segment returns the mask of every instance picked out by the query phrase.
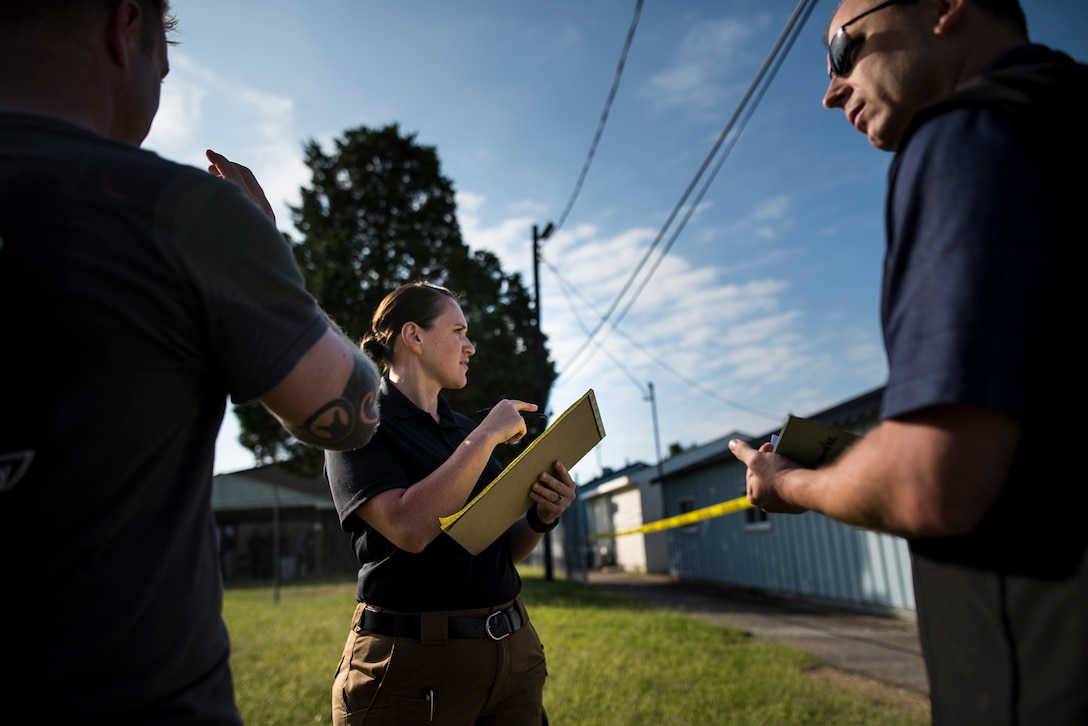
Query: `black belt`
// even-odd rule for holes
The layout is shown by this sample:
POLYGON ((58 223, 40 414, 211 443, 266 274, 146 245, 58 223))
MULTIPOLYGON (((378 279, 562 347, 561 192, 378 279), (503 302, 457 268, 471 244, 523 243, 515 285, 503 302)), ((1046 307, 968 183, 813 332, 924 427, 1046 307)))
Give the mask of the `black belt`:
MULTIPOLYGON (((447 617, 447 637, 451 639, 484 638, 500 641, 522 627, 523 619, 516 604, 505 609, 477 617, 447 617)), ((421 638, 421 619, 425 616, 384 612, 364 609, 358 625, 361 630, 394 637, 421 638)))

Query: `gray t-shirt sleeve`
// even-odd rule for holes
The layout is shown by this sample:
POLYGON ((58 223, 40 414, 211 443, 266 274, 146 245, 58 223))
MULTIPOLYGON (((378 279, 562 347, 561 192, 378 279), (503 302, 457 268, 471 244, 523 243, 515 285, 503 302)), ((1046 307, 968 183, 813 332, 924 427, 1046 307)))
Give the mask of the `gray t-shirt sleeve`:
POLYGON ((233 403, 248 402, 268 392, 292 370, 302 356, 328 330, 329 322, 307 289, 286 239, 254 204, 230 183, 211 177, 183 193, 167 214, 160 215, 156 231, 166 240, 177 240, 179 260, 194 288, 196 304, 203 306, 196 318, 203 321, 213 357, 233 403))

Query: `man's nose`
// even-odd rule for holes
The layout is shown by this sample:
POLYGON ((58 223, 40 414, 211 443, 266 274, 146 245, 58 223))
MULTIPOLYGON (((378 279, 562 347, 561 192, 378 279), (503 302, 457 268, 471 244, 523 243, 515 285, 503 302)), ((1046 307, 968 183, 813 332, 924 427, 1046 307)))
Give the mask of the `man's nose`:
POLYGON ((828 109, 840 108, 844 106, 846 98, 848 97, 848 87, 842 79, 836 76, 832 76, 827 89, 822 100, 822 105, 828 109))

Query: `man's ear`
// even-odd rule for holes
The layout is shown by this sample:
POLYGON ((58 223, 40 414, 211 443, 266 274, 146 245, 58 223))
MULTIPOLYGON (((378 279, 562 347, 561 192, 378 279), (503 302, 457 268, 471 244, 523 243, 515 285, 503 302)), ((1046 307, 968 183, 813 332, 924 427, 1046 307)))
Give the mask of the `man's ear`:
POLYGON ((966 4, 969 0, 937 0, 938 12, 937 21, 933 28, 934 34, 938 36, 946 35, 955 28, 962 22, 966 4))
POLYGON ((133 55, 139 53, 144 45, 142 8, 137 0, 118 0, 107 13, 104 31, 106 35, 106 44, 112 58, 120 66, 127 67, 132 63, 133 55))

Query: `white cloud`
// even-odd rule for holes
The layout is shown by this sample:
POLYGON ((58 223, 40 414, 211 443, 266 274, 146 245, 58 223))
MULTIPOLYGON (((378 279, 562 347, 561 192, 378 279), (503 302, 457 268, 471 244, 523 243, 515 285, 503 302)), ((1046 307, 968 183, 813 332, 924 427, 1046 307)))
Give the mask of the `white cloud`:
MULTIPOLYGON (((790 286, 782 280, 761 279, 724 283, 721 269, 706 265, 699 266, 673 252, 658 260, 659 249, 652 252, 631 285, 630 276, 645 256, 657 232, 647 228, 632 228, 606 235, 596 226, 585 224, 558 232, 545 243, 541 270, 542 320, 553 359, 561 373, 559 396, 566 387, 592 380, 598 387, 608 380, 621 387, 632 388, 628 375, 661 376, 658 360, 694 380, 718 379, 780 381, 810 358, 800 331, 801 312, 780 309, 790 286), (587 343, 587 331, 601 327, 592 343, 587 343), (600 319, 612 307, 609 321, 601 326, 600 319)), ((486 248, 498 255, 506 272, 522 271, 527 285, 532 285, 531 264, 525 230, 531 228, 530 217, 511 217, 485 227, 487 199, 465 191, 457 195, 463 235, 471 248, 486 248)), ((776 220, 789 214, 789 199, 781 195, 765 202, 751 212, 750 219, 776 220)))
MULTIPOLYGON (((861 377, 879 380, 879 342, 859 330, 807 330, 805 312, 792 306, 789 280, 741 273, 744 267, 698 264, 672 250, 658 263, 656 249, 594 340, 587 344, 587 331, 596 328, 656 236, 656 230, 636 227, 609 231, 587 223, 559 230, 545 244, 541 269, 542 318, 551 356, 561 374, 551 394, 552 411, 561 410, 591 387, 595 390, 610 434, 596 455, 641 450, 643 460, 654 461, 657 453, 645 449, 654 429, 648 402, 648 384, 654 383, 662 445, 703 443, 734 430, 761 433, 775 425, 788 410, 803 414, 834 402, 816 393, 842 355, 867 371, 861 377), (630 299, 655 264, 653 275, 627 310, 630 299), (624 313, 617 332, 610 326, 624 313)), ((471 248, 486 248, 498 255, 506 272, 521 271, 527 285, 532 285, 530 249, 533 214, 517 214, 492 220, 487 198, 478 194, 459 192, 458 206, 463 235, 471 248)), ((763 231, 773 239, 791 220, 794 205, 789 195, 776 195, 756 204, 731 233, 751 240, 763 231)), ((774 246, 761 248, 763 261, 776 257, 774 246)), ((600 463, 588 460, 577 468, 589 472, 600 463)))
POLYGON ((171 71, 164 84, 159 110, 144 146, 164 157, 206 169, 204 149, 211 148, 253 171, 275 211, 280 229, 291 229, 288 204, 298 204, 299 188, 309 182, 309 171, 303 162, 292 99, 243 85, 200 64, 178 51, 171 56, 171 71))
POLYGON ((787 218, 791 210, 792 205, 791 198, 787 195, 782 194, 771 198, 764 201, 757 206, 750 217, 755 220, 773 220, 777 221, 787 218))
MULTIPOLYGON (((657 108, 684 107, 705 110, 718 108, 735 91, 734 87, 738 82, 732 75, 745 42, 753 33, 756 26, 752 22, 724 19, 701 22, 688 31, 677 48, 671 65, 664 70, 650 77, 642 92, 657 108)), ((765 18, 761 18, 756 25, 765 23, 765 18)))

